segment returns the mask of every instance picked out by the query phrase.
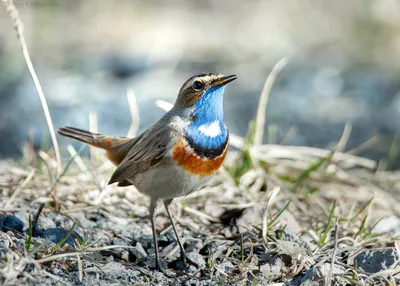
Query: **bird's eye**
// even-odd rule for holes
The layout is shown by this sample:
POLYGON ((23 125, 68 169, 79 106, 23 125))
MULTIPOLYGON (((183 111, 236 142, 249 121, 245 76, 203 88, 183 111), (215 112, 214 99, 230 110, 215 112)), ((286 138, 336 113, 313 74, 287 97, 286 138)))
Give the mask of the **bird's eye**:
POLYGON ((193 84, 193 88, 196 90, 201 90, 204 86, 204 84, 200 81, 195 81, 193 84))

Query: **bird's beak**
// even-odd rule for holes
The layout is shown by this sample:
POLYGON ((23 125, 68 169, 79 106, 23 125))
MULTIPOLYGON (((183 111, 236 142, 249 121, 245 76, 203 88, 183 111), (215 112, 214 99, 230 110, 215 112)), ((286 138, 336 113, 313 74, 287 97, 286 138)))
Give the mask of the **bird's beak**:
POLYGON ((227 76, 224 76, 220 78, 211 84, 212 87, 222 86, 225 85, 234 80, 237 79, 237 75, 231 75, 227 76))

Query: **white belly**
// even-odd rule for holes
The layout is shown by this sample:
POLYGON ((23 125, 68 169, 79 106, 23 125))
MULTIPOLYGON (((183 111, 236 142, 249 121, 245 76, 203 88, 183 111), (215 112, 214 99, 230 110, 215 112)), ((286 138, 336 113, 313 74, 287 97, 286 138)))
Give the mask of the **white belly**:
POLYGON ((190 174, 180 167, 172 164, 168 164, 147 171, 138 175, 133 179, 131 181, 140 192, 149 196, 150 197, 164 200, 187 195, 197 190, 207 182, 211 176, 201 176, 190 174))

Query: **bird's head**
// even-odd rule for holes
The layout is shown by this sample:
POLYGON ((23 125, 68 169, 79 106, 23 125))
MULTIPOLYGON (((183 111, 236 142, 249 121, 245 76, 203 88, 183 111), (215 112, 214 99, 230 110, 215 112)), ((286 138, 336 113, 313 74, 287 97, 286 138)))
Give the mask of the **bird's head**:
POLYGON ((185 132, 187 137, 206 147, 214 148, 216 146, 223 143, 227 140, 228 132, 223 120, 223 97, 225 88, 228 83, 236 79, 236 75, 225 76, 217 73, 209 73, 195 76, 186 81, 180 90, 177 100, 174 107, 183 110, 186 118, 189 122, 185 132))
POLYGON ((183 108, 198 107, 202 104, 208 105, 212 105, 220 102, 220 99, 222 99, 225 87, 228 83, 236 79, 238 77, 235 75, 226 76, 216 73, 208 73, 194 76, 187 80, 180 89, 178 97, 175 105, 183 108))

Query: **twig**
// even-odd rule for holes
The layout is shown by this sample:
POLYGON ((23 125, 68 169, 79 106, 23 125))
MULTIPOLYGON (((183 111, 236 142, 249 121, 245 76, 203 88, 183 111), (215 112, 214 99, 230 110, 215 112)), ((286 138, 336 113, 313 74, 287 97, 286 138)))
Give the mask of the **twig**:
POLYGON ((273 85, 277 77, 281 71, 286 65, 289 61, 285 58, 283 58, 277 63, 276 63, 269 75, 265 83, 260 97, 256 119, 255 128, 254 141, 254 145, 261 145, 263 142, 264 131, 266 114, 266 108, 268 101, 269 95, 273 85))
POLYGON ((126 90, 126 94, 132 119, 131 125, 128 132, 127 137, 135 137, 137 134, 139 128, 140 122, 139 109, 137 103, 136 97, 134 92, 133 89, 129 88, 126 90))
POLYGON ((32 169, 29 174, 22 183, 12 195, 5 205, 4 208, 7 209, 10 205, 16 198, 22 189, 23 189, 27 186, 34 176, 36 170, 32 169))
POLYGON ((25 61, 31 76, 40 99, 48 127, 51 137, 54 149, 57 163, 58 167, 57 170, 57 174, 61 171, 62 167, 61 162, 61 158, 58 143, 55 132, 49 109, 47 103, 46 99, 31 60, 23 33, 23 25, 21 19, 20 19, 18 10, 15 6, 12 0, 2 0, 5 7, 12 21, 17 34, 25 61))

